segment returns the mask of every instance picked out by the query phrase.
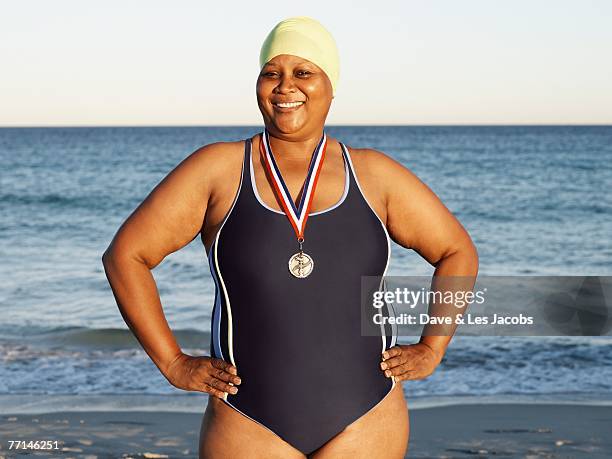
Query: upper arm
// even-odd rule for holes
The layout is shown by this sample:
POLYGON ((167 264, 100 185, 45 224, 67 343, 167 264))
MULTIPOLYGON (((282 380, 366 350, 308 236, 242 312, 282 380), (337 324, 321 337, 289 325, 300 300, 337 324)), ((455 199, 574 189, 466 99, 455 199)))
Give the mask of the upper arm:
POLYGON ((383 153, 373 150, 369 150, 372 156, 370 163, 383 184, 387 215, 387 227, 390 237, 401 246, 414 249, 431 264, 435 265, 444 257, 462 248, 475 249, 469 235, 461 224, 430 188, 406 167, 383 153))
POLYGON ((223 154, 225 147, 224 143, 218 142, 200 148, 187 157, 162 179, 120 227, 106 252, 115 255, 134 257, 142 261, 150 268, 157 266, 167 255, 183 247, 193 240, 201 230, 211 194, 214 188, 216 179, 220 174, 224 163, 218 159, 223 154))

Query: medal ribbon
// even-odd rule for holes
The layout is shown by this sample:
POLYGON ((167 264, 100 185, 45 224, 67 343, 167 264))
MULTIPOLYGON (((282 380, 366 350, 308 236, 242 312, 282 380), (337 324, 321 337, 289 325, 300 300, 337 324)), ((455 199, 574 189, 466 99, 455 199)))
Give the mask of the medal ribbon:
POLYGON ((304 232, 322 164, 324 159, 327 143, 327 138, 324 131, 322 137, 317 146, 313 152, 307 174, 303 191, 297 208, 283 179, 280 171, 274 157, 269 141, 269 135, 267 129, 264 129, 260 143, 260 152, 264 158, 264 163, 269 174, 272 178, 273 190, 280 201, 285 213, 294 229, 298 240, 304 238, 304 232))

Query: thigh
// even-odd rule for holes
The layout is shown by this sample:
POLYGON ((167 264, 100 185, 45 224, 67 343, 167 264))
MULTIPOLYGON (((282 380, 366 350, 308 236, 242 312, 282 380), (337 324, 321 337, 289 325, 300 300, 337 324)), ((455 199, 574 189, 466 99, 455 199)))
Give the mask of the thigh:
POLYGON ((341 432, 310 456, 313 459, 334 459, 340 457, 349 457, 353 459, 365 458, 370 459, 401 459, 405 456, 408 444, 409 430, 408 408, 404 397, 401 383, 396 383, 395 387, 380 403, 358 419, 349 425, 341 432))
POLYGON ((210 459, 241 458, 248 459, 305 459, 304 455, 271 431, 232 408, 219 399, 211 396, 208 402, 201 425, 199 447, 199 459, 210 459))

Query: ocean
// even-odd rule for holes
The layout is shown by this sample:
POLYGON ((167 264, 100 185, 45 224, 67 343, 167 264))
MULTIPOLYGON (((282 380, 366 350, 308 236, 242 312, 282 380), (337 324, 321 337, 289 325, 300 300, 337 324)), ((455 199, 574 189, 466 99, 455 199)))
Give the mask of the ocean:
MULTIPOLYGON (((161 179, 191 152, 208 143, 243 139, 263 130, 263 126, 239 127, 163 127, 1 128, 0 138, 0 411, 104 407, 130 408, 136 400, 156 409, 202 409, 191 401, 204 394, 183 392, 171 386, 136 342, 120 314, 103 271, 101 256, 119 226, 161 179)), ((480 253, 480 275, 612 275, 612 126, 327 126, 325 131, 352 147, 368 147, 383 151, 410 169, 434 191, 470 233, 480 253)), ((612 403, 612 337, 455 337, 441 366, 427 380, 402 383, 409 403, 427 405, 475 400, 612 403)), ((153 272, 167 319, 185 353, 208 355, 209 334, 214 288, 202 242, 198 237, 191 244, 167 257, 153 272)), ((434 269, 415 252, 393 243, 388 275, 431 275, 434 269)), ((415 340, 407 336, 399 341, 407 343, 415 340)))

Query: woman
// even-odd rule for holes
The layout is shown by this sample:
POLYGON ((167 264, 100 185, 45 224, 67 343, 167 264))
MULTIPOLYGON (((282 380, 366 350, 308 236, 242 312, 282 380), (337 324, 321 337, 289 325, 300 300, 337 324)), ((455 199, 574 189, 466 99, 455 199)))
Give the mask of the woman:
POLYGON ((359 303, 361 275, 384 275, 388 266, 390 239, 413 249, 436 267, 435 275, 474 276, 477 270, 477 254, 468 234, 428 187, 399 163, 375 149, 352 149, 324 133, 324 124, 333 99, 339 72, 337 48, 330 34, 314 18, 296 17, 280 22, 269 34, 261 50, 256 92, 265 130, 244 141, 211 143, 195 151, 165 177, 120 228, 102 259, 122 316, 164 376, 177 388, 211 394, 201 427, 200 457, 331 458, 402 458, 407 449, 409 427, 406 402, 399 381, 428 377, 443 358, 450 337, 426 336, 413 345, 395 345, 395 336, 361 336, 359 303), (169 254, 190 243, 199 233, 205 246, 217 290, 211 327, 211 356, 192 356, 182 353, 166 322, 151 270, 169 254))

